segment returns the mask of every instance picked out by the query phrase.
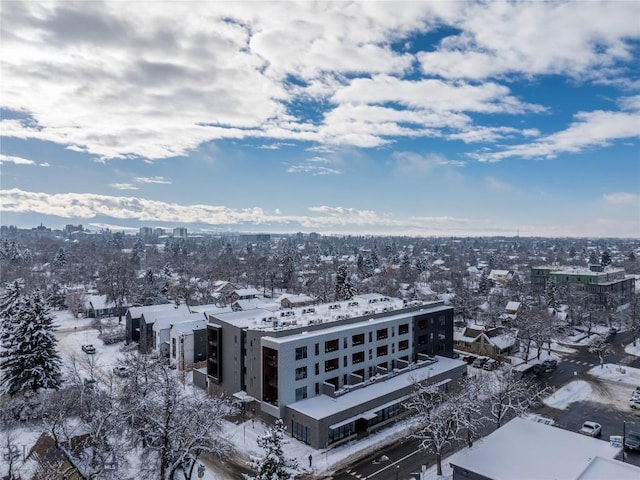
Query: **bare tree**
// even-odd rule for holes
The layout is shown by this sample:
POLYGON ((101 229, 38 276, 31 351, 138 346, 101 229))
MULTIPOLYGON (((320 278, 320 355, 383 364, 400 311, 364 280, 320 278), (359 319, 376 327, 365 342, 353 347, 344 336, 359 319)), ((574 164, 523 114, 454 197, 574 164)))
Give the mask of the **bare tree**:
POLYGON ((467 410, 463 408, 456 396, 447 395, 436 386, 417 383, 415 392, 404 404, 407 409, 415 412, 418 423, 417 427, 410 435, 420 441, 420 447, 432 452, 436 455, 437 474, 442 476, 442 454, 445 447, 461 439, 461 435, 467 424, 467 410))
POLYGON ((590 353, 597 354, 599 359, 600 366, 603 368, 604 358, 608 356, 613 354, 614 352, 610 344, 607 339, 600 336, 596 336, 589 344, 588 349, 590 353))
POLYGON ((227 456, 231 451, 231 445, 221 437, 221 422, 224 417, 234 411, 229 402, 223 397, 216 398, 208 397, 202 392, 186 390, 171 370, 159 360, 143 356, 131 355, 125 362, 129 375, 119 391, 118 401, 121 408, 121 418, 125 420, 132 447, 140 446, 147 461, 142 467, 145 478, 158 478, 162 480, 173 480, 180 474, 189 479, 198 457, 204 452, 222 457, 227 456))
POLYGON ((510 415, 517 416, 523 414, 530 408, 538 404, 542 396, 547 393, 547 389, 541 389, 539 385, 526 378, 520 378, 507 369, 503 369, 498 371, 493 379, 485 384, 484 392, 490 404, 490 409, 491 415, 495 421, 496 429, 502 425, 506 417, 510 415))
POLYGON ((100 269, 98 286, 107 296, 108 301, 113 302, 118 311, 119 323, 121 323, 124 305, 127 298, 131 296, 135 283, 135 269, 131 259, 124 255, 118 253, 106 259, 101 269, 100 269))

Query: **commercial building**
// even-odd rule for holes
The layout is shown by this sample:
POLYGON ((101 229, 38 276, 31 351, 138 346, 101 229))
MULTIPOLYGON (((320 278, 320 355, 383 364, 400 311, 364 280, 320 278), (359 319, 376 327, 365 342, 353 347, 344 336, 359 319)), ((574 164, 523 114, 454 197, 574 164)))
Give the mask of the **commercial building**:
POLYGON ((603 303, 612 300, 618 305, 628 302, 634 290, 635 284, 635 278, 630 275, 625 275, 624 269, 604 267, 600 265, 590 265, 589 268, 560 266, 539 266, 531 268, 531 281, 533 289, 541 294, 550 280, 560 284, 572 285, 594 296, 598 303, 603 303))
POLYGON ((405 412, 402 403, 412 391, 415 381, 427 381, 447 388, 448 382, 458 380, 466 369, 466 364, 453 358, 453 308, 438 302, 408 305, 402 300, 377 294, 364 294, 345 301, 281 310, 257 309, 210 315, 207 330, 207 368, 194 371, 194 383, 212 392, 223 391, 252 404, 251 408, 266 417, 283 419, 291 435, 316 448, 324 448, 363 435, 394 421, 405 412))

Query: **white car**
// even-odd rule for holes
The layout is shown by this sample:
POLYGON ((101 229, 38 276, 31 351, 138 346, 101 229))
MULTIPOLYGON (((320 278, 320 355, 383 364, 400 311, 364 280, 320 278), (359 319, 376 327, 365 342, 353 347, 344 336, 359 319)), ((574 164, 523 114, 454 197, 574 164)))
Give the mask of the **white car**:
POLYGON ((589 436, 594 437, 601 437, 601 425, 595 422, 589 421, 585 421, 579 431, 579 433, 589 436))
POLYGON ((636 399, 632 398, 629 402, 629 406, 633 409, 637 409, 640 410, 640 399, 636 399))

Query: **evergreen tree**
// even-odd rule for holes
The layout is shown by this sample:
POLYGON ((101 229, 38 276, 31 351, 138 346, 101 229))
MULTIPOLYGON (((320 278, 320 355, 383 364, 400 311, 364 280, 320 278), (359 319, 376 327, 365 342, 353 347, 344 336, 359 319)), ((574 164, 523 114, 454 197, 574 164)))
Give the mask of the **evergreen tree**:
POLYGON ((598 263, 598 259, 597 254, 594 250, 591 250, 589 256, 589 264, 596 264, 598 263))
POLYGON ((484 268, 482 272, 479 283, 478 288, 478 295, 485 297, 489 294, 491 287, 491 281, 489 278, 488 268, 484 268))
POLYGON ((2 358, 2 353, 14 350, 17 344, 17 338, 15 334, 17 327, 17 322, 19 318, 18 313, 21 307, 21 292, 24 288, 23 280, 19 279, 6 285, 2 296, 0 300, 0 344, 3 350, 0 353, 0 358, 2 358))
POLYGON ((291 480, 295 478, 295 471, 298 467, 297 460, 285 457, 283 445, 287 443, 284 437, 285 428, 281 419, 278 419, 265 435, 257 439, 258 446, 264 450, 265 454, 263 458, 252 458, 248 465, 256 472, 255 476, 248 475, 244 474, 245 480, 291 480))
POLYGON ((349 278, 350 274, 348 266, 345 264, 341 264, 338 268, 336 275, 336 285, 335 300, 349 300, 357 293, 355 287, 351 283, 349 278))
POLYGON ((612 261, 611 258, 610 254, 608 250, 606 250, 602 253, 601 258, 601 264, 602 266, 606 266, 610 265, 612 261))
POLYGON ((59 388, 61 381, 61 359, 56 349, 56 340, 53 332, 52 317, 40 291, 36 291, 30 295, 21 296, 10 312, 9 317, 3 318, 3 325, 8 319, 11 325, 9 335, 3 339, 3 348, 10 347, 0 352, 0 369, 2 373, 1 385, 5 391, 11 395, 21 392, 30 391, 36 392, 42 388, 59 388))

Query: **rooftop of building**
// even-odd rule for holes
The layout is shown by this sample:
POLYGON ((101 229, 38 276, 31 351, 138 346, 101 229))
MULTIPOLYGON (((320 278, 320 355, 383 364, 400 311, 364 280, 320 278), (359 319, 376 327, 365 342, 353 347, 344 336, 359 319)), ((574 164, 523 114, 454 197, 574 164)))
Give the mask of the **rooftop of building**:
POLYGON ((349 300, 321 304, 317 305, 272 311, 263 308, 212 315, 210 319, 214 323, 219 320, 241 328, 271 332, 329 323, 347 319, 371 316, 382 313, 392 312, 410 306, 415 307, 418 311, 420 306, 430 311, 440 308, 444 310, 451 307, 444 306, 443 302, 411 302, 407 303, 403 300, 379 294, 364 294, 355 296, 349 300))
MULTIPOLYGON (((613 459, 620 453, 621 448, 613 446, 608 442, 522 418, 515 418, 483 439, 471 448, 462 450, 451 459, 450 464, 494 480, 509 480, 517 478, 572 480, 591 478, 582 476, 595 458, 613 459), (509 460, 496 462, 496 452, 500 452, 500 458, 509 460)), ((616 462, 606 465, 598 463, 597 468, 610 468, 608 474, 598 478, 621 478, 616 475, 616 462)))

